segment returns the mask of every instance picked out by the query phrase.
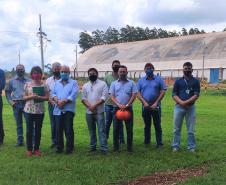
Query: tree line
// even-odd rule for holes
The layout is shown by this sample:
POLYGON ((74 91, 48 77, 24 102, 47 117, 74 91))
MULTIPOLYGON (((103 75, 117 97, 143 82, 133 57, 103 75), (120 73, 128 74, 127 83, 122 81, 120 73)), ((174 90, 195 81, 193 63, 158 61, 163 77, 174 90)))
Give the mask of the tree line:
POLYGON ((169 31, 159 28, 158 29, 154 27, 153 29, 149 29, 147 26, 144 30, 144 28, 131 26, 129 25, 124 26, 126 27, 122 27, 119 31, 115 28, 110 27, 105 31, 100 30, 98 29, 94 31, 90 34, 86 31, 81 32, 79 35, 79 39, 78 43, 81 49, 82 49, 81 53, 85 52, 85 51, 94 46, 106 44, 110 44, 126 42, 139 41, 143 40, 156 39, 163 38, 176 37, 189 35, 202 34, 206 32, 202 29, 201 31, 197 28, 190 28, 188 31, 186 28, 182 28, 182 30, 178 32, 176 31, 169 31))

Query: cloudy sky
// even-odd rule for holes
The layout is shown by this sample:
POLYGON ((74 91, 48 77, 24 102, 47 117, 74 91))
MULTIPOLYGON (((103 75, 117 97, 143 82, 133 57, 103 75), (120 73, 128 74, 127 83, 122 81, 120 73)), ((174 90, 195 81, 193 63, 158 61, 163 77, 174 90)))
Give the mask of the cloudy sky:
POLYGON ((72 65, 75 61, 75 46, 78 41, 80 32, 85 30, 91 32, 97 29, 105 30, 110 26, 118 29, 128 24, 135 26, 154 28, 154 27, 166 29, 171 31, 175 30, 179 31, 183 28, 197 27, 209 32, 214 31, 222 31, 226 26, 226 0, 36 0, 0 0, 0 56, 0 68, 10 70, 18 64, 18 52, 20 49, 21 57, 21 61, 28 71, 34 65, 41 65, 40 58, 39 38, 37 36, 39 25, 39 14, 42 15, 43 30, 51 42, 45 42, 45 47, 44 51, 45 59, 45 64, 59 61, 64 64, 72 65))

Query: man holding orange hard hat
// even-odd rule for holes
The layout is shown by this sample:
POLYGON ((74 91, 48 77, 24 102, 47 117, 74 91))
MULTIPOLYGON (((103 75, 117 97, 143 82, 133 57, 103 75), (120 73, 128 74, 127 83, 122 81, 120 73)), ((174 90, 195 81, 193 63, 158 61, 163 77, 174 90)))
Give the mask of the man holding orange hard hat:
POLYGON ((120 124, 123 124, 123 120, 125 122, 127 134, 127 148, 128 152, 132 152, 133 132, 133 113, 132 104, 134 101, 136 97, 137 89, 133 81, 128 79, 127 76, 128 72, 127 71, 127 67, 122 65, 120 65, 118 71, 119 79, 113 82, 112 83, 109 92, 111 99, 114 103, 114 109, 113 136, 114 150, 115 152, 119 151, 119 140, 120 124), (122 111, 121 113, 116 111, 122 111))

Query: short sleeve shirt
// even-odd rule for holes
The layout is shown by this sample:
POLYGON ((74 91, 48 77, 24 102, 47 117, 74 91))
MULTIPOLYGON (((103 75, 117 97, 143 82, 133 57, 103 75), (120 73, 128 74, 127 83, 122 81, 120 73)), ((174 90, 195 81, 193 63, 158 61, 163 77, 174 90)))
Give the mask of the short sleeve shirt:
POLYGON ((152 79, 148 79, 145 75, 145 77, 140 78, 137 84, 137 88, 138 90, 141 94, 144 99, 151 105, 154 103, 159 96, 161 91, 165 90, 166 92, 167 88, 162 78, 158 76, 154 76, 152 79))
POLYGON ((115 97, 120 104, 126 105, 129 101, 133 93, 137 93, 137 89, 136 86, 132 80, 127 79, 126 81, 117 80, 112 83, 110 88, 109 93, 114 97, 115 97))

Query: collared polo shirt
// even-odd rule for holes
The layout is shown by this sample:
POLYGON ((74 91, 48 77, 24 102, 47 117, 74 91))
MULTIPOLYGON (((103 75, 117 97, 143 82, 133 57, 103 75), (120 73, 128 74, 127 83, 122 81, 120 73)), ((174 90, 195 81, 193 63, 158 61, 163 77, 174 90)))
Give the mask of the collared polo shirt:
POLYGON ((141 94, 144 99, 151 105, 154 103, 159 96, 161 91, 165 90, 166 92, 167 88, 163 80, 160 76, 153 76, 153 78, 152 79, 148 79, 146 75, 145 77, 140 78, 137 84, 137 88, 138 90, 141 94))
POLYGON ((111 84, 110 89, 109 91, 110 95, 114 96, 120 104, 126 105, 129 101, 133 93, 137 93, 137 89, 136 86, 132 80, 127 79, 126 81, 122 81, 118 79, 111 84))

